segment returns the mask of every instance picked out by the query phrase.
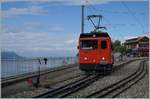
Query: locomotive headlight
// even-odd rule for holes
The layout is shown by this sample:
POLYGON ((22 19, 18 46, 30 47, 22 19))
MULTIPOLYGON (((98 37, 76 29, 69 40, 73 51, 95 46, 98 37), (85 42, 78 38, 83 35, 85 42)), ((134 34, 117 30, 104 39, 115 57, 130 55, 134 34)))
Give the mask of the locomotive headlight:
POLYGON ((102 57, 102 61, 101 59, 100 64, 101 64, 105 65, 109 63, 108 62, 105 58, 106 57, 102 57))
POLYGON ((96 36, 94 33, 93 37, 95 38, 96 36))
POLYGON ((85 57, 84 56, 84 60, 87 60, 89 58, 85 57))
POLYGON ((93 61, 94 62, 96 62, 95 58, 93 61))
POLYGON ((104 56, 103 58, 102 56, 102 60, 105 60, 104 56))

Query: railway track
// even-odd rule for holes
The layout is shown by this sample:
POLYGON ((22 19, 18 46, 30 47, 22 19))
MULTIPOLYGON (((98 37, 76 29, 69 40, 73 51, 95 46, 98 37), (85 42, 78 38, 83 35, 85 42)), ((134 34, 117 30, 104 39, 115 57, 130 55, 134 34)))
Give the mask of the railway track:
POLYGON ((51 88, 51 86, 56 85, 60 83, 64 82, 78 78, 79 78, 84 75, 86 74, 82 73, 79 73, 78 75, 72 76, 60 81, 55 82, 51 84, 45 85, 45 88, 51 88))
MULTIPOLYGON (((31 73, 24 74, 17 76, 13 76, 5 78, 2 78, 1 82, 2 80, 1 84, 2 88, 10 85, 24 81, 28 79, 28 78, 32 78, 37 77, 38 73, 39 72, 35 72, 31 73)), ((57 68, 50 69, 52 70, 41 71, 41 75, 43 75, 54 72, 63 70, 68 69, 75 67, 76 66, 68 66, 70 65, 66 66, 57 68)), ((139 60, 138 59, 134 59, 129 61, 126 63, 122 63, 125 64, 129 63, 135 60, 139 60)))
POLYGON ((57 97, 61 98, 66 96, 76 91, 77 91, 82 88, 85 87, 99 78, 99 76, 97 75, 93 75, 85 76, 84 74, 84 76, 79 79, 79 80, 72 82, 68 84, 55 89, 49 91, 45 93, 34 97, 35 98, 45 98, 54 97, 52 98, 57 97))
POLYGON ((88 98, 93 98, 91 97, 98 98, 114 98, 116 97, 123 92, 129 88, 140 80, 144 77, 146 73, 146 69, 147 69, 144 63, 146 62, 144 61, 143 60, 140 64, 139 68, 136 70, 138 71, 136 71, 130 75, 120 80, 115 83, 108 86, 102 89, 91 94, 85 97, 88 98))
MULTIPOLYGON (((55 98, 55 97, 59 98, 63 98, 83 88, 87 86, 97 80, 105 76, 94 75, 90 75, 89 77, 87 76, 82 78, 78 80, 65 85, 49 91, 40 95, 33 97, 36 98, 53 98, 51 97, 55 98)), ((127 62, 123 64, 121 64, 118 66, 114 67, 113 72, 117 71, 118 70, 122 67, 136 60, 132 60, 132 61, 127 62)))

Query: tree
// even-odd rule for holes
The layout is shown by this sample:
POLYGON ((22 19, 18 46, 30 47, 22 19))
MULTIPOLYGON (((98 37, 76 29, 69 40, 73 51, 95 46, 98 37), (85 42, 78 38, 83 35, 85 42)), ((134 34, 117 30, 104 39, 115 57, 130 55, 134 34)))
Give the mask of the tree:
POLYGON ((113 46, 114 52, 119 52, 123 54, 123 52, 127 51, 125 50, 127 49, 123 46, 122 46, 120 41, 119 40, 115 40, 115 42, 113 42, 113 46))
POLYGON ((117 41, 113 42, 113 48, 114 50, 112 51, 116 52, 120 52, 121 54, 121 61, 123 58, 123 53, 126 52, 126 48, 122 45, 121 46, 121 42, 119 40, 115 40, 117 41))
POLYGON ((115 42, 113 42, 113 46, 115 47, 116 46, 121 46, 121 42, 119 40, 115 40, 115 42))

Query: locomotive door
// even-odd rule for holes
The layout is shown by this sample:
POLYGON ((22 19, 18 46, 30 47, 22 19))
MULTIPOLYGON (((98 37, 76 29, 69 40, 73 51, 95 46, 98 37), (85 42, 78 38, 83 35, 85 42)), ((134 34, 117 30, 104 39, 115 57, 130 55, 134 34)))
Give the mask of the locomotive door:
POLYGON ((100 63, 103 62, 109 62, 110 56, 110 48, 109 39, 101 39, 99 43, 100 43, 99 46, 100 44, 99 48, 100 46, 99 50, 100 49, 99 53, 100 51, 100 63))

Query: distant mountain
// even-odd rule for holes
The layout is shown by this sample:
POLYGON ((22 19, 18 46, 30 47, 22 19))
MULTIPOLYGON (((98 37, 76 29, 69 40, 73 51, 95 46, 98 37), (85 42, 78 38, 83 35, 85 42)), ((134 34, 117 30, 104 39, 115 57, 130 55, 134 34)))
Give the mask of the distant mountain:
POLYGON ((24 57, 18 55, 14 52, 1 52, 1 59, 20 59, 24 57))

